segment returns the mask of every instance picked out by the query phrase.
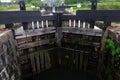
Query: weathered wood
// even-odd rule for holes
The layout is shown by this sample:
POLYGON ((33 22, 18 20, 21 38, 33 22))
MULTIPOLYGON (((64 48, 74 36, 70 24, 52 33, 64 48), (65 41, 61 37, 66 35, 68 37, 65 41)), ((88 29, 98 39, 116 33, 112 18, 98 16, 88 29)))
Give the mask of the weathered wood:
POLYGON ((51 65, 51 62, 49 54, 46 50, 44 54, 45 54, 45 67, 46 69, 50 69, 51 65))
POLYGON ((79 66, 80 70, 82 70, 83 64, 83 55, 84 55, 81 51, 80 54, 80 61, 79 66))
POLYGON ((3 11, 1 12, 0 13, 0 24, 6 24, 11 23, 24 22, 29 22, 39 20, 41 16, 41 13, 38 11, 3 11))
POLYGON ((45 70, 44 65, 45 67, 44 62, 45 64, 44 59, 44 53, 42 52, 40 52, 40 59, 41 67, 41 71, 44 71, 45 70))
POLYGON ((35 74, 36 71, 35 62, 34 55, 31 55, 30 58, 31 62, 32 70, 35 74))
POLYGON ((35 55, 36 61, 37 71, 39 74, 40 70, 40 65, 39 54, 35 55))

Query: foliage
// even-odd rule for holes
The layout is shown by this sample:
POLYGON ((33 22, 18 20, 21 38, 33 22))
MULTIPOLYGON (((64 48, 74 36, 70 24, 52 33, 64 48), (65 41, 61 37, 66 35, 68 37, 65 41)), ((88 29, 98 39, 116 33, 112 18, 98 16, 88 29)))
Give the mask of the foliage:
POLYGON ((35 6, 38 7, 44 4, 40 1, 36 0, 32 0, 30 3, 35 6))
POLYGON ((119 6, 120 2, 101 2, 103 3, 98 3, 98 7, 96 8, 101 9, 120 9, 120 4, 119 6))
POLYGON ((22 80, 21 76, 17 74, 15 76, 16 79, 14 80, 22 80))
MULTIPOLYGON (((0 11, 10 11, 14 10, 12 11, 18 10, 16 11, 20 10, 19 5, 11 5, 7 7, 2 6, 4 7, 1 6, 0 9, 0 11)), ((26 10, 39 10, 36 8, 32 8, 30 4, 29 6, 27 3, 26 8, 26 10)))
POLYGON ((116 47, 114 42, 112 41, 114 40, 108 39, 105 40, 106 46, 106 50, 109 50, 109 52, 112 56, 111 62, 113 66, 118 68, 119 70, 120 66, 120 62, 119 64, 120 58, 120 48, 118 48, 116 47))
MULTIPOLYGON (((93 1, 91 0, 65 0, 65 4, 68 4, 66 5, 70 4, 83 3, 87 3, 93 1)), ((97 0, 97 2, 104 2, 102 3, 106 2, 104 3, 108 2, 112 2, 110 3, 115 2, 119 1, 120 3, 120 0, 97 0)))
POLYGON ((77 0, 65 0, 65 4, 68 4, 66 5, 71 4, 76 4, 77 2, 77 0))
POLYGON ((2 6, 0 7, 0 11, 4 11, 13 10, 19 10, 19 6, 17 5, 11 5, 9 6, 2 6))
MULTIPOLYGON (((97 8, 99 10, 101 10, 106 9, 104 10, 113 9, 120 9, 120 4, 119 6, 120 2, 99 2, 97 8)), ((73 11, 76 12, 78 10, 85 10, 83 9, 88 10, 92 9, 91 8, 91 4, 89 3, 81 3, 81 7, 79 8, 75 7, 77 8, 73 8, 73 11)), ((71 4, 71 6, 77 6, 75 4, 71 4)))
POLYGON ((117 71, 120 70, 120 48, 117 48, 115 45, 114 41, 110 39, 105 39, 106 47, 105 45, 105 49, 106 53, 105 51, 106 55, 105 53, 106 57, 105 61, 106 63, 105 62, 106 67, 106 71, 105 71, 107 76, 107 80, 113 80, 113 76, 114 76, 116 69, 117 71))
MULTIPOLYGON (((19 3, 20 0, 11 0, 12 3, 19 3)), ((33 0, 24 0, 25 3, 29 3, 33 0)))
MULTIPOLYGON (((78 10, 90 10, 90 6, 92 5, 86 3, 82 3, 81 6, 82 7, 75 7, 73 8, 73 12, 76 12, 78 10)), ((73 4, 72 6, 78 6, 74 4, 73 4)))
POLYGON ((12 3, 19 3, 19 0, 11 0, 12 3))

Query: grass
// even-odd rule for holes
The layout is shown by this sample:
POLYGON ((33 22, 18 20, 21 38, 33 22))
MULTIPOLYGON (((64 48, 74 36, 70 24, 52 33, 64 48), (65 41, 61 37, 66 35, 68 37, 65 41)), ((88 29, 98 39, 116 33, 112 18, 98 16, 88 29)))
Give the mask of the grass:
POLYGON ((78 10, 90 10, 90 8, 86 8, 88 7, 84 8, 73 8, 73 12, 76 12, 78 10))
POLYGON ((98 3, 98 9, 120 9, 120 2, 100 2, 102 3, 98 3))
MULTIPOLYGON (((100 10, 108 10, 113 9, 111 10, 115 9, 119 10, 120 8, 120 2, 99 2, 97 6, 97 9, 100 10)), ((77 8, 73 8, 73 12, 76 12, 78 10, 90 10, 91 8, 91 7, 90 3, 82 3, 81 5, 83 6, 80 8, 75 7, 77 8)), ((78 6, 76 4, 72 4, 71 6, 78 6)))
POLYGON ((0 24, 0 28, 5 28, 5 25, 4 24, 0 24))
POLYGON ((4 5, 0 6, 0 11, 10 11, 15 10, 19 10, 19 5, 11 5, 7 6, 5 5, 3 6, 4 5))
MULTIPOLYGON (((7 6, 0 6, 0 11, 19 11, 20 10, 19 5, 11 5, 7 6)), ((30 7, 32 6, 30 5, 26 5, 26 10, 38 10, 38 9, 30 7)))
MULTIPOLYGON (((108 10, 109 9, 120 9, 120 2, 99 2, 97 8, 99 10, 104 9, 108 10)), ((19 7, 19 5, 15 5, 5 6, 1 5, 3 6, 0 6, 0 11, 11 11, 20 10, 19 7)), ((91 3, 82 3, 81 5, 83 6, 80 8, 75 7, 77 8, 73 8, 73 12, 76 12, 78 10, 90 10, 91 5, 89 4, 91 3)), ((26 10, 39 10, 35 8, 31 8, 31 5, 29 4, 26 5, 26 10)), ((71 6, 77 6, 77 4, 70 4, 72 5, 68 5, 71 6)))

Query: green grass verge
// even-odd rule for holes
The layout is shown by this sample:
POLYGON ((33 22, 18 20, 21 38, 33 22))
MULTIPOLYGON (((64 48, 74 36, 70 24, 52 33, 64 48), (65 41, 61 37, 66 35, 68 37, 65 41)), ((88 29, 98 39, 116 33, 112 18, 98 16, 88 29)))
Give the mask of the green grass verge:
MULTIPOLYGON (((97 8, 99 10, 104 9, 108 10, 109 9, 120 9, 120 2, 99 2, 97 8)), ((20 10, 19 7, 19 5, 11 5, 9 6, 0 6, 0 11, 9 11, 20 10)), ((82 3, 81 5, 83 6, 80 8, 75 7, 77 8, 73 8, 73 12, 76 12, 78 10, 90 10, 91 6, 90 3, 82 3)), ((39 10, 35 8, 31 8, 31 5, 29 4, 26 5, 26 10, 39 10)), ((77 6, 77 4, 70 4, 72 5, 68 5, 71 6, 77 6)))
POLYGON ((0 11, 10 11, 15 10, 19 10, 19 6, 15 5, 10 5, 12 6, 4 6, 0 7, 0 11))
MULTIPOLYGON (((11 5, 9 6, 2 6, 0 7, 0 11, 16 11, 20 10, 19 5, 11 5)), ((30 5, 26 5, 26 10, 38 10, 38 9, 30 7, 32 6, 30 5)))
POLYGON ((90 10, 90 8, 86 8, 88 7, 84 8, 73 8, 73 12, 76 12, 78 10, 90 10))
POLYGON ((120 2, 101 2, 103 3, 98 3, 97 9, 120 9, 120 2))
MULTIPOLYGON (((119 10, 120 8, 120 2, 99 2, 97 8, 99 10, 114 10, 112 9, 119 10)), ((80 8, 75 7, 77 8, 73 8, 73 12, 76 12, 78 10, 90 10, 91 8, 91 7, 90 3, 82 3, 81 5, 83 6, 80 8)), ((72 4, 71 6, 78 6, 76 4, 72 4)))

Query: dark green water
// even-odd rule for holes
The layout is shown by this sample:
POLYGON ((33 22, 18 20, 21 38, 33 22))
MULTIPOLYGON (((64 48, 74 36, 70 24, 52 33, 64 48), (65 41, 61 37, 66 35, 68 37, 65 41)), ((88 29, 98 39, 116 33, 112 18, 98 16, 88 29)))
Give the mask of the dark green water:
POLYGON ((87 74, 83 72, 73 71, 70 70, 63 67, 59 67, 52 69, 42 72, 39 74, 29 76, 23 79, 26 80, 95 80, 95 76, 93 75, 87 74))

